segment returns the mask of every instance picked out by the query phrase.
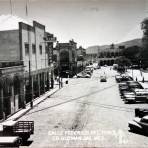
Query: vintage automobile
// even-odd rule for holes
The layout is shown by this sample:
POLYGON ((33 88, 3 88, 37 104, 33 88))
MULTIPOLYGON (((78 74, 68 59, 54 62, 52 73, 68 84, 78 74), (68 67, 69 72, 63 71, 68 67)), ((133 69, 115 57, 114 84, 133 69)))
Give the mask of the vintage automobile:
POLYGON ((121 86, 119 87, 119 91, 121 96, 124 96, 124 93, 132 92, 128 89, 130 88, 126 85, 121 86))
POLYGON ((80 72, 82 73, 77 74, 77 78, 91 78, 91 75, 90 75, 85 72, 80 72))
POLYGON ((136 81, 128 81, 126 82, 129 88, 130 90, 131 88, 131 92, 132 91, 136 89, 144 89, 140 83, 136 81))
POLYGON ((123 87, 127 87, 127 86, 126 82, 123 82, 119 83, 118 87, 119 85, 119 90, 123 87))
POLYGON ((0 147, 4 148, 2 147, 9 148, 15 148, 13 147, 18 148, 22 143, 21 139, 17 136, 1 136, 0 139, 0 147))
POLYGON ((17 136, 21 138, 23 142, 24 141, 28 141, 27 140, 30 136, 30 135, 34 134, 34 121, 17 121, 9 120, 11 121, 6 121, 2 123, 3 127, 3 130, 1 134, 3 136, 17 136))
POLYGON ((144 95, 148 97, 148 89, 135 89, 134 91, 137 96, 139 96, 144 95))
POLYGON ((100 75, 100 82, 107 82, 107 78, 106 75, 102 75, 101 77, 100 75))
POLYGON ((136 94, 133 90, 133 92, 123 92, 123 99, 125 103, 129 103, 129 102, 133 103, 138 102, 148 102, 148 96, 143 93, 140 93, 136 92, 136 94))
POLYGON ((146 89, 135 89, 134 92, 136 96, 136 100, 139 101, 148 102, 148 90, 146 89))
POLYGON ((129 127, 131 131, 139 132, 143 134, 145 133, 148 134, 148 115, 145 116, 141 118, 137 117, 136 117, 131 121, 128 122, 128 127, 129 127))
POLYGON ((135 117, 139 117, 142 118, 144 116, 148 115, 148 108, 135 108, 135 117))
POLYGON ((88 71, 90 71, 92 74, 94 69, 93 66, 89 65, 90 66, 86 66, 85 70, 88 71))
POLYGON ((121 75, 117 75, 116 74, 115 79, 117 83, 121 82, 122 78, 122 76, 121 75))
POLYGON ((83 71, 87 74, 89 74, 91 77, 92 73, 90 70, 88 70, 83 71))
POLYGON ((148 102, 148 91, 147 91, 144 89, 136 89, 128 93, 127 92, 123 92, 123 96, 125 104, 126 103, 131 102, 135 103, 136 102, 148 102))
POLYGON ((126 82, 122 83, 124 82, 120 83, 119 84, 119 90, 122 97, 123 95, 123 93, 126 92, 134 92, 135 89, 143 89, 142 85, 139 83, 135 81, 128 81, 126 82))
POLYGON ((127 75, 123 74, 121 75, 116 75, 115 78, 117 83, 129 81, 132 81, 133 79, 133 78, 127 75))
POLYGON ((124 103, 131 103, 135 102, 135 97, 136 97, 134 93, 132 92, 128 92, 124 93, 123 97, 124 103))

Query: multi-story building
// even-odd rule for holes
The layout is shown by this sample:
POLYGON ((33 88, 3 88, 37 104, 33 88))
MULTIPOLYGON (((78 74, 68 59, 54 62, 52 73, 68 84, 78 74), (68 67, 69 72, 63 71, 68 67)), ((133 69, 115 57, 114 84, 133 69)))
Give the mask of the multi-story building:
MULTIPOLYGON (((24 69, 23 62, 20 60, 16 58, 16 60, 13 56, 13 60, 5 61, 0 61, 0 120, 4 119, 8 116, 16 112, 19 108, 23 108, 25 106, 24 93, 24 69)), ((9 53, 8 55, 11 57, 11 56, 9 53)), ((1 53, 1 50, 0 51, 1 53)))
POLYGON ((105 65, 111 65, 115 64, 117 59, 122 55, 122 51, 124 48, 124 46, 119 46, 118 48, 113 45, 115 44, 111 44, 110 47, 102 50, 99 50, 98 57, 98 61, 99 65, 102 65, 100 66, 105 65))
POLYGON ((84 48, 83 49, 81 45, 78 49, 77 47, 77 72, 79 72, 83 70, 86 65, 86 50, 84 48))
POLYGON ((60 74, 60 76, 65 77, 67 77, 69 75, 71 77, 76 74, 77 62, 77 56, 76 51, 77 47, 77 43, 72 40, 71 40, 67 43, 57 43, 56 50, 58 51, 56 52, 58 57, 59 57, 58 62, 57 60, 59 67, 58 65, 58 70, 60 74))
MULTIPOLYGON (((24 107, 25 103, 32 102, 32 99, 42 94, 50 88, 50 77, 52 74, 51 69, 52 69, 50 65, 52 61, 51 57, 52 51, 52 44, 56 39, 51 34, 46 32, 45 30, 45 26, 35 21, 33 21, 33 26, 30 25, 22 22, 19 22, 18 28, 12 30, 8 30, 0 31, 0 62, 4 66, 6 62, 5 70, 1 70, 7 72, 2 72, 1 76, 1 80, 5 75, 5 74, 10 73, 10 75, 17 75, 17 79, 23 80, 23 85, 22 83, 18 84, 22 86, 21 90, 24 92, 19 93, 21 97, 15 97, 15 95, 13 95, 13 91, 15 94, 15 91, 16 87, 12 87, 11 94, 10 94, 9 90, 5 96, 5 90, 8 88, 4 88, 2 84, 1 87, 1 95, 0 99, 3 105, 3 109, 0 109, 1 114, 6 114, 6 117, 7 116, 13 113, 18 110, 19 107, 24 107), (17 64, 18 63, 22 63, 16 68, 15 68, 17 64), (7 96, 12 96, 8 99, 3 98, 5 97, 9 97, 7 96), (22 97, 21 95, 25 96, 26 97, 22 97), (8 109, 5 109, 5 105, 6 107, 8 109), (7 67, 7 63, 9 63, 8 65, 7 67), (12 68, 7 68, 10 67, 12 68), (11 109, 14 108, 16 109, 11 109), (5 111, 8 110, 10 111, 5 111)), ((15 78, 13 81, 14 82, 15 78)))
POLYGON ((91 64, 95 62, 98 62, 98 58, 99 50, 100 50, 99 46, 95 46, 97 47, 90 47, 86 49, 86 56, 87 64, 91 64))

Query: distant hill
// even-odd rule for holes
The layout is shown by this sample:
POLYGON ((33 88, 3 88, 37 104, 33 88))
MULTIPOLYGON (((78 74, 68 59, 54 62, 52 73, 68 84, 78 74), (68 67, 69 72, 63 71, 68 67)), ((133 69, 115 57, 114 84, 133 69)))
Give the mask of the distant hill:
MULTIPOLYGON (((141 47, 142 45, 142 39, 135 39, 131 40, 124 42, 116 44, 115 43, 115 47, 122 46, 124 45, 126 47, 134 46, 138 46, 141 47)), ((103 50, 111 47, 109 46, 111 45, 103 45, 101 46, 91 46, 86 49, 87 53, 90 53, 96 51, 96 49, 103 50)))
POLYGON ((125 45, 127 47, 133 46, 137 46, 141 47, 142 45, 142 39, 134 39, 129 41, 128 41, 117 44, 116 43, 117 46, 121 45, 125 45))

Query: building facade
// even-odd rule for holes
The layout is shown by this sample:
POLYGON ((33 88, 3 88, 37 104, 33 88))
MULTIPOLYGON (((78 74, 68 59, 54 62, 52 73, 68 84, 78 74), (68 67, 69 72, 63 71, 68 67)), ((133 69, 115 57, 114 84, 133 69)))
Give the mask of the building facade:
POLYGON ((24 97, 25 96, 24 91, 24 69, 23 62, 21 61, 1 61, 0 64, 0 120, 6 119, 9 116, 25 106, 25 102, 24 97))
POLYGON ((109 46, 111 47, 101 50, 99 50, 98 57, 98 64, 101 66, 106 65, 110 66, 116 63, 116 60, 122 56, 122 50, 125 48, 121 46, 117 47, 115 47, 113 43, 112 45, 109 46))
POLYGON ((78 49, 77 47, 77 73, 81 71, 83 71, 84 67, 86 67, 86 50, 84 48, 83 49, 81 45, 78 49))
POLYGON ((86 56, 87 64, 91 64, 95 62, 95 63, 98 62, 98 58, 99 50, 100 50, 99 46, 95 46, 97 47, 90 47, 86 49, 86 56))
POLYGON ((77 53, 76 51, 77 47, 77 43, 72 40, 71 40, 67 43, 57 43, 56 49, 57 51, 57 57, 59 53, 59 57, 58 62, 57 60, 59 67, 58 65, 58 70, 61 77, 66 77, 70 76, 71 77, 77 73, 77 53))
MULTIPOLYGON (((9 69, 10 76, 15 78, 13 82, 16 81, 15 79, 20 79, 20 84, 17 85, 21 86, 19 92, 21 91, 20 96, 16 97, 15 97, 14 93, 16 88, 14 83, 14 87, 10 95, 12 99, 7 99, 6 103, 5 103, 4 99, 1 99, 1 102, 8 105, 4 105, 3 108, 4 110, 1 109, 1 115, 7 114, 6 115, 6 116, 10 115, 17 111, 20 107, 24 107, 26 103, 31 102, 35 97, 39 96, 45 92, 46 91, 50 89, 50 82, 52 74, 52 60, 51 56, 52 52, 52 44, 56 39, 49 33, 45 31, 45 26, 35 21, 33 21, 33 26, 27 24, 22 22, 19 22, 19 28, 15 30, 10 30, 0 31, 0 64, 4 65, 4 63, 9 63, 9 65, 12 65, 9 69), (9 106, 9 113, 4 113, 6 112, 4 108, 4 106, 9 106), (18 63, 22 64, 18 66, 20 67, 12 66, 18 63), (9 105, 14 106, 13 104, 15 104, 15 107, 14 112, 11 106, 9 105), (11 103, 13 99, 15 99, 17 103, 11 103), (15 64, 10 64, 13 63, 15 64)), ((1 79, 7 75, 7 69, 8 69, 6 65, 5 69, 0 69, 2 70, 1 75, 1 79)), ((4 90, 8 88, 1 88, 1 98, 5 95, 2 92, 6 92, 4 90)), ((13 83, 10 85, 13 86, 13 83)), ((3 118, 5 117, 0 117, 3 118)))

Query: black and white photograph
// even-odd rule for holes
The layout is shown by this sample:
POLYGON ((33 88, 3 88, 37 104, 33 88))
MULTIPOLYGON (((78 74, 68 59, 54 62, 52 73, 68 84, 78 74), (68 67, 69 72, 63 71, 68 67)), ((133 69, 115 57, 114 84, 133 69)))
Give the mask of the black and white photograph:
POLYGON ((0 147, 3 148, 148 148, 148 0, 0 0, 0 147))

